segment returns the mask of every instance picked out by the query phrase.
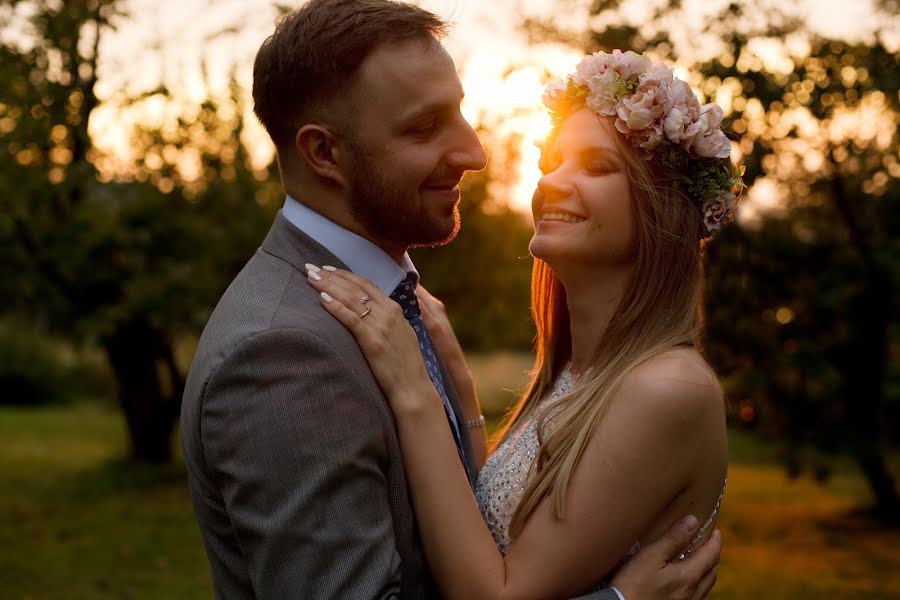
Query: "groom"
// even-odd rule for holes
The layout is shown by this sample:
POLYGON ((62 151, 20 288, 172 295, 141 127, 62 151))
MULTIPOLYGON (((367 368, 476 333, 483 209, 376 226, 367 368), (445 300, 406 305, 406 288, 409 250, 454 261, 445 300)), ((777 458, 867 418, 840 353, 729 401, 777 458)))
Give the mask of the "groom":
MULTIPOLYGON (((194 508, 208 555, 217 599, 437 598, 417 534, 392 414, 353 337, 321 308, 315 291, 306 284, 305 263, 335 265, 365 275, 389 294, 414 269, 405 251, 409 246, 446 244, 458 231, 459 181, 466 171, 483 169, 487 160, 476 135, 459 111, 462 91, 452 60, 438 42, 448 25, 426 10, 388 0, 315 0, 286 16, 259 50, 254 67, 254 109, 275 144, 287 200, 262 245, 221 298, 202 335, 189 374, 182 407, 182 441, 194 508)), ((666 564, 691 540, 690 528, 674 528, 667 539, 643 550, 612 581, 628 599, 704 596, 714 581, 719 542, 708 544, 683 563, 666 564)), ((446 370, 442 370, 450 418, 458 424, 461 455, 473 475, 477 470, 467 429, 472 420, 463 415, 446 370)), ((620 592, 609 588, 588 597, 615 600, 620 592)))

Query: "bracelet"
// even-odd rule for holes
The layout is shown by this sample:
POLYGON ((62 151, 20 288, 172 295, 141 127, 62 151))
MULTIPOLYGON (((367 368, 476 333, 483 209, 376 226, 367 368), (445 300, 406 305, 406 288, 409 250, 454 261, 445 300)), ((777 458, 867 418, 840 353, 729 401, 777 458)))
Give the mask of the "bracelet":
POLYGON ((464 421, 464 426, 468 429, 474 429, 486 426, 485 425, 485 418, 483 414, 474 419, 464 421))

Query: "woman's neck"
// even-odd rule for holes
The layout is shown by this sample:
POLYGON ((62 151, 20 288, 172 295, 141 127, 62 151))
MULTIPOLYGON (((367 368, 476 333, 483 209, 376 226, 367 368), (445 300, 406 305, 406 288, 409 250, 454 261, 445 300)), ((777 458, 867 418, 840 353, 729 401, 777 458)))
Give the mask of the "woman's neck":
POLYGON ((557 274, 565 288, 570 321, 571 349, 571 368, 574 375, 579 375, 587 368, 595 350, 623 296, 631 270, 629 266, 611 267, 599 269, 595 266, 588 269, 557 274))

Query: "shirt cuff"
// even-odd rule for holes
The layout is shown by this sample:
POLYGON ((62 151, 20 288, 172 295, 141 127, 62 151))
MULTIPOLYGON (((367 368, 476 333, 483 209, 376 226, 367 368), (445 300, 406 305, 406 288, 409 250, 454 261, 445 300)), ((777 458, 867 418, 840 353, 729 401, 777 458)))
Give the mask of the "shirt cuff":
POLYGON ((619 599, 620 600, 625 600, 625 598, 623 594, 614 586, 610 586, 611 589, 615 592, 619 599))

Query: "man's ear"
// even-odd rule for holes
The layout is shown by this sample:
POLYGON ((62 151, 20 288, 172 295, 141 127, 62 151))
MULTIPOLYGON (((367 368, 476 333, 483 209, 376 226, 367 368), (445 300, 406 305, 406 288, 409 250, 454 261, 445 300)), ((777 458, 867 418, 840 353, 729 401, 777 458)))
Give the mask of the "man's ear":
POLYGON ((339 167, 339 159, 342 153, 340 146, 340 138, 324 126, 313 124, 307 124, 298 130, 295 139, 295 146, 298 153, 317 176, 329 180, 342 187, 346 187, 347 182, 344 174, 339 167))

